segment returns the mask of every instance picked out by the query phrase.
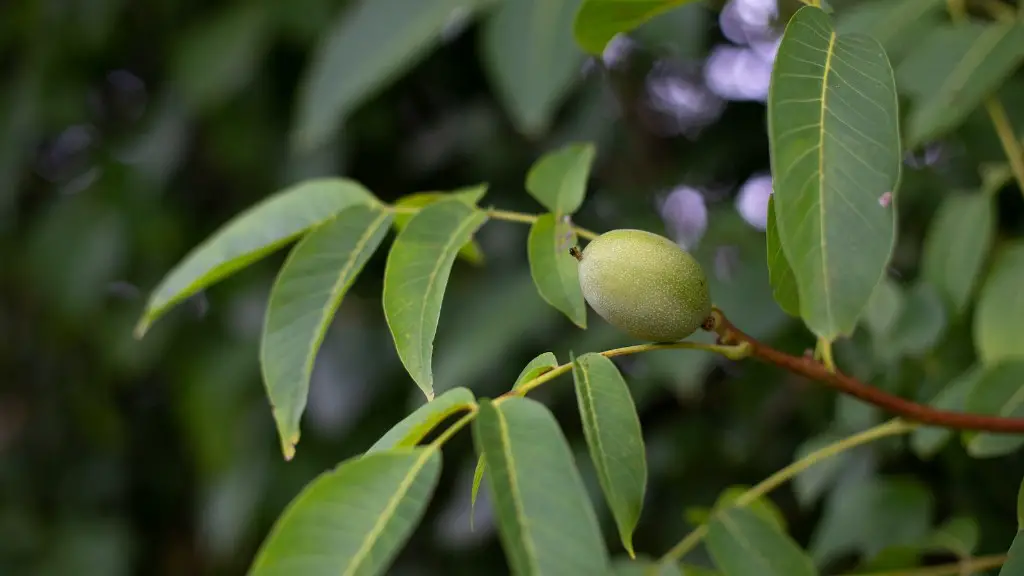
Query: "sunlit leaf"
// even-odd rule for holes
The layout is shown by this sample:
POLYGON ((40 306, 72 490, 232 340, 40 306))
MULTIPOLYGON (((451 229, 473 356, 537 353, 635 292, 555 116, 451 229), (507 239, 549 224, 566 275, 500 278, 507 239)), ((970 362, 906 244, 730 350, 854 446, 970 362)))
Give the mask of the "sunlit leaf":
POLYGON ((270 23, 265 5, 258 3, 246 3, 230 6, 212 17, 200 19, 197 26, 186 31, 178 41, 173 63, 172 73, 174 85, 181 93, 190 109, 205 110, 221 104, 244 87, 256 73, 264 52, 269 46, 270 23))
POLYGON ((873 37, 881 43, 891 61, 898 61, 939 23, 943 21, 946 5, 944 0, 870 0, 843 7, 836 17, 836 29, 839 34, 856 33, 864 33, 873 37))
POLYGON ((640 516, 646 491, 647 469, 644 441, 639 419, 629 388, 612 360, 598 353, 587 353, 573 361, 573 375, 578 406, 585 436, 603 493, 617 525, 621 541, 630 556, 634 556, 632 537, 640 516))
POLYGON ((1020 298, 1021 288, 1024 284, 1024 242, 1017 241, 1006 245, 998 254, 979 294, 973 321, 973 333, 975 346, 980 357, 986 363, 995 363, 1005 359, 1024 358, 1024 338, 1020 338, 1021 328, 1024 324, 1024 298, 1020 298))
MULTIPOLYGON (((474 187, 447 192, 421 192, 403 196, 394 202, 394 206, 398 208, 421 208, 440 200, 454 197, 462 200, 471 206, 476 206, 486 192, 487 184, 474 187)), ((458 256, 473 264, 482 264, 484 260, 484 254, 476 240, 471 240, 460 248, 458 256)), ((394 225, 395 229, 400 232, 414 215, 412 214, 399 212, 395 214, 394 225)))
POLYGON ((276 522, 261 547, 249 573, 253 576, 281 576, 299 574, 306 576, 349 574, 370 576, 385 573, 401 548, 421 519, 440 476, 441 458, 436 447, 408 448, 352 458, 316 478, 291 502, 276 522))
POLYGON ((134 331, 140 338, 152 323, 177 303, 274 251, 315 225, 325 221, 346 208, 356 204, 375 205, 379 202, 361 185, 351 180, 335 178, 306 181, 287 188, 238 214, 195 248, 167 274, 150 296, 145 313, 134 331))
POLYGON ((487 19, 483 27, 482 53, 491 82, 514 123, 521 133, 532 136, 543 134, 549 127, 553 116, 571 88, 579 77, 583 56, 573 41, 571 26, 580 0, 517 0, 502 2, 487 19))
MULTIPOLYGON (((936 395, 929 405, 938 409, 954 411, 964 411, 968 396, 977 384, 984 372, 981 366, 973 366, 955 379, 936 395)), ((954 432, 948 428, 929 426, 924 426, 914 430, 911 436, 911 446, 916 455, 922 458, 930 458, 940 451, 952 436, 954 432)))
POLYGON ((574 323, 581 328, 585 329, 587 325, 587 310, 579 281, 578 264, 575 259, 569 252, 569 248, 576 245, 576 236, 571 225, 556 218, 554 214, 542 214, 531 226, 528 241, 528 258, 532 277, 539 293, 546 302, 563 313, 574 323))
MULTIPOLYGON (((544 352, 533 359, 525 366, 516 380, 512 388, 513 391, 518 390, 520 387, 547 372, 551 371, 559 365, 556 356, 550 352, 544 352)), ((480 485, 484 475, 486 467, 484 456, 479 455, 475 470, 471 495, 471 524, 480 485)))
POLYGON ((512 575, 553 574, 606 574, 610 567, 609 556, 604 544, 597 520, 568 444, 554 417, 545 406, 529 398, 510 397, 496 403, 481 399, 479 414, 473 424, 473 435, 477 449, 486 459, 488 484, 497 519, 499 535, 512 575))
POLYGON ((532 359, 521 372, 511 390, 517 390, 524 384, 556 368, 559 364, 555 355, 550 352, 545 352, 532 359))
POLYGON ((286 459, 292 459, 300 434, 300 420, 306 404, 310 380, 318 351, 333 317, 346 293, 386 235, 392 219, 391 214, 380 207, 351 206, 312 230, 293 248, 279 273, 271 290, 261 341, 260 358, 264 381, 286 459))
POLYGON ((708 549, 717 567, 727 576, 812 576, 818 574, 811 560, 790 536, 773 523, 763 518, 753 511, 742 508, 730 507, 715 514, 709 526, 706 539, 708 549))
POLYGON ((367 450, 367 454, 388 450, 394 448, 403 448, 412 447, 417 444, 439 424, 455 413, 471 408, 476 402, 473 394, 468 388, 454 388, 443 393, 432 400, 422 405, 395 425, 367 450))
POLYGON ((311 63, 305 72, 298 97, 293 142, 303 149, 316 148, 333 134, 343 119, 355 108, 418 62, 437 46, 445 29, 454 18, 469 18, 478 9, 493 0, 419 0, 410 3, 405 0, 357 0, 339 12, 334 23, 323 32, 321 42, 313 53, 311 63))
POLYGON ((860 34, 835 35, 829 17, 817 7, 801 7, 787 25, 775 62, 768 104, 770 144, 777 228, 783 251, 793 271, 799 289, 801 317, 817 336, 830 340, 852 333, 889 261, 895 241, 895 207, 881 199, 887 194, 895 195, 902 160, 898 124, 898 107, 892 71, 883 49, 874 38, 860 34))
POLYGON ((573 214, 581 205, 585 196, 587 183, 596 151, 595 147, 588 143, 573 143, 547 153, 537 160, 531 167, 527 175, 526 190, 549 211, 557 217, 573 214))
POLYGON ((455 198, 436 202, 424 208, 412 218, 396 239, 388 256, 384 274, 383 305, 386 319, 402 363, 429 400, 433 398, 433 379, 432 364, 433 346, 445 288, 458 251, 487 219, 486 214, 467 205, 460 199, 455 198))
POLYGON ((932 495, 924 484, 911 479, 871 477, 853 484, 847 484, 831 493, 827 501, 823 515, 811 539, 809 550, 817 563, 821 565, 845 553, 863 553, 869 560, 888 547, 915 546, 925 538, 931 529, 934 505, 932 495))
POLYGON ((573 22, 573 33, 578 44, 587 52, 596 55, 601 55, 607 44, 617 34, 631 31, 658 15, 694 0, 584 0, 573 22))
POLYGON ((800 317, 800 309, 798 289, 795 277, 782 249, 778 235, 774 204, 774 195, 770 195, 768 199, 766 236, 768 271, 773 295, 780 308, 788 314, 795 317, 800 317))
POLYGON ((898 67, 897 73, 900 89, 912 97, 911 110, 906 120, 905 141, 907 148, 915 148, 950 131, 963 122, 970 113, 980 105, 985 97, 995 92, 1003 82, 1024 60, 1024 22, 990 23, 969 21, 936 27, 916 45, 898 67))
POLYGON ((994 241, 995 209, 992 199, 985 194, 951 194, 943 202, 929 227, 925 240, 921 265, 923 277, 940 290, 946 303, 955 314, 962 314, 969 303, 986 257, 994 241))
MULTIPOLYGON (((965 411, 972 413, 995 415, 1010 418, 1024 418, 1024 359, 1013 359, 1003 361, 986 368, 967 396, 965 411)), ((964 433, 967 452, 977 458, 995 457, 1014 452, 1024 444, 1024 434, 999 434, 973 431, 964 433)))

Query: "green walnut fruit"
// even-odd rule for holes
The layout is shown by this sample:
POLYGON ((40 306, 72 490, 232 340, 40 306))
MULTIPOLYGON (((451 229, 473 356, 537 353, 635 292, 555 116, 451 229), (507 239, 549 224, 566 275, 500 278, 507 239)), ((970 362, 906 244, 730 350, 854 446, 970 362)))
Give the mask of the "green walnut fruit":
POLYGON ((668 238, 644 230, 621 229, 605 233, 589 243, 582 252, 573 248, 573 254, 579 262, 579 280, 585 300, 606 321, 635 338, 656 342, 669 342, 683 339, 695 332, 711 314, 711 301, 706 277, 700 265, 690 254, 668 238))

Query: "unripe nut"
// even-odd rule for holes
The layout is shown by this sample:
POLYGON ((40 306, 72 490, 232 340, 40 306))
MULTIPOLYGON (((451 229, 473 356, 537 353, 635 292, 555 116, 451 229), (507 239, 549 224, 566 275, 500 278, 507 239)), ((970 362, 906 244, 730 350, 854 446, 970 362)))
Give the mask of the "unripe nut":
POLYGON ((635 338, 655 342, 669 342, 683 339, 695 332, 712 313, 707 279, 700 265, 692 255, 666 237, 642 230, 621 229, 605 233, 589 243, 582 252, 573 253, 579 261, 579 281, 585 300, 607 322, 635 338))

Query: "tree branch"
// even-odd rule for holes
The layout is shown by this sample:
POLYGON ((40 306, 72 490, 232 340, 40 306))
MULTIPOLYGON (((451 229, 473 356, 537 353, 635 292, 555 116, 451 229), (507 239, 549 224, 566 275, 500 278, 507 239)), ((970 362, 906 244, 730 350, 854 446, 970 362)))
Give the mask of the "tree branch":
POLYGON ((750 356, 822 383, 840 392, 854 397, 911 421, 953 429, 982 431, 1002 433, 1024 433, 1024 418, 1009 418, 941 410, 913 402, 886 392, 839 372, 830 372, 821 364, 810 358, 793 356, 768 346, 738 329, 716 307, 703 329, 717 333, 720 343, 726 345, 748 344, 750 356))

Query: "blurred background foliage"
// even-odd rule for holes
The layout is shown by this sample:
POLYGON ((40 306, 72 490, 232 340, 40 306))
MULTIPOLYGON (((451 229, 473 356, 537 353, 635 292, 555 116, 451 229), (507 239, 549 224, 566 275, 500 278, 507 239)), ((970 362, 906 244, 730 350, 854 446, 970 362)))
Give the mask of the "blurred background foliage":
MULTIPOLYGON (((744 330, 797 353, 814 344, 803 325, 780 312, 767 283, 763 227, 770 184, 764 107, 779 25, 797 7, 795 0, 716 0, 683 5, 612 41, 601 60, 586 58, 571 41, 571 20, 579 0, 230 0, 132 3, 125 0, 9 0, 0 7, 0 433, 0 574, 242 574, 282 507, 316 474, 361 451, 422 400, 394 353, 379 303, 385 250, 372 259, 340 309, 316 365, 299 453, 293 462, 283 461, 258 370, 258 341, 268 292, 284 251, 188 300, 137 342, 130 333, 151 287, 191 248, 228 219, 283 186, 312 176, 343 175, 359 180, 386 202, 411 193, 490 183, 482 204, 529 212, 542 211, 522 190, 527 168, 541 153, 573 140, 593 140, 599 148, 589 194, 576 222, 596 231, 633 226, 667 234, 697 253, 712 277, 713 298, 744 330)), ((753 484, 810 449, 878 423, 885 415, 768 366, 679 350, 617 359, 637 398, 649 453, 651 485, 635 542, 638 552, 656 556, 672 545, 727 486, 753 484)), ((826 570, 912 565, 925 557, 1004 552, 1015 532, 1014 502, 1024 465, 1021 454, 971 461, 958 442, 916 453, 897 440, 867 446, 820 465, 772 496, 793 534, 826 570), (959 545, 929 547, 941 526, 959 545)), ((494 221, 479 232, 483 263, 458 262, 446 295, 434 356, 438 389, 467 386, 482 396, 504 392, 530 357, 551 349, 560 359, 631 342, 590 314, 590 330, 578 329, 537 296, 525 259, 526 226, 494 221)), ((974 361, 968 319, 948 319, 926 290, 913 292, 910 319, 891 334, 885 318, 837 345, 841 366, 889 390, 927 401, 974 361)), ((446 447, 443 478, 425 520, 390 572, 397 575, 506 573, 484 487, 473 531, 469 525, 469 490, 475 458, 467 434, 446 447)), ((910 286, 918 275, 924 234, 944 194, 981 186, 980 164, 1003 160, 999 143, 983 111, 974 111, 957 131, 907 156, 900 196, 900 240, 891 271, 894 284, 910 286)), ((554 409, 575 448, 595 502, 601 502, 568 383, 562 381, 536 393, 554 409)), ((1000 177, 998 239, 1021 234, 1024 205, 1009 179, 1000 177)), ((833 2, 840 25, 869 26, 886 21, 887 0, 833 2)), ((910 19, 885 42, 895 67, 904 49, 925 33, 923 20, 910 19)), ((1024 74, 1007 80, 1000 93, 1018 130, 1024 125, 1024 74)), ((617 546, 612 520, 600 505, 608 542, 617 546)))

